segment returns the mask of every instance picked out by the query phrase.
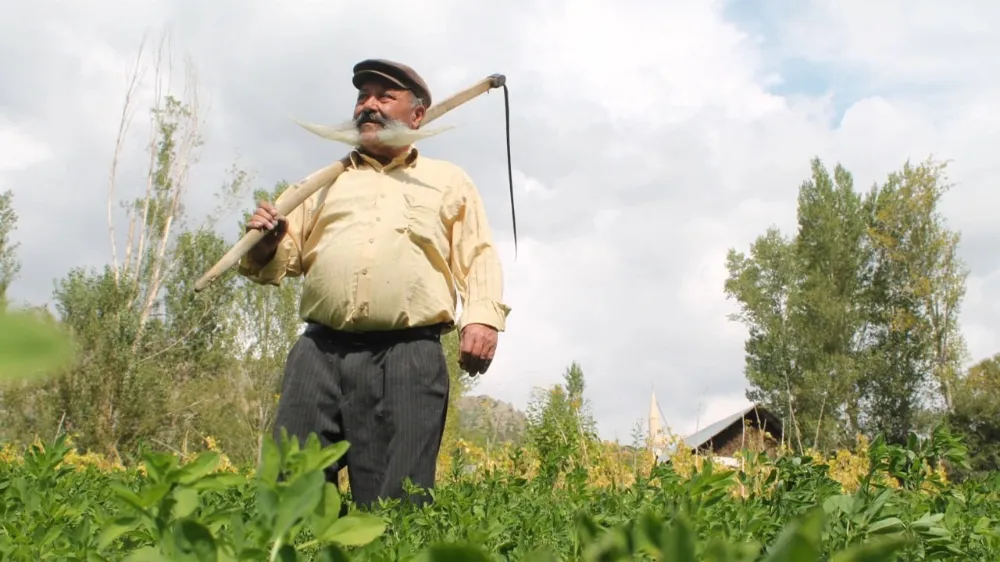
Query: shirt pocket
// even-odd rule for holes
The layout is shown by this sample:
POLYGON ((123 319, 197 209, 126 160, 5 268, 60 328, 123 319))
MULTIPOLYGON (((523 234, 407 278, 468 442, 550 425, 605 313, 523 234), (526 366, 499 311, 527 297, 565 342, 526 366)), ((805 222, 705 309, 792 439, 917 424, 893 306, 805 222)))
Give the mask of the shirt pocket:
POLYGON ((405 206, 404 215, 407 228, 412 236, 424 241, 433 242, 438 239, 443 230, 444 226, 441 218, 442 194, 434 190, 427 189, 404 192, 403 197, 405 206))

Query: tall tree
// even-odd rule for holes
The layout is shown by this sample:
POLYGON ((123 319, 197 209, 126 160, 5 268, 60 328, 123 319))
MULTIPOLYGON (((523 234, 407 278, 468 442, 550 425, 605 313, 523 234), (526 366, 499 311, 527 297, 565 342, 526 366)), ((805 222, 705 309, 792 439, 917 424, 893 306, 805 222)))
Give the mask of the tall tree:
POLYGON ((585 382, 584 374, 578 363, 574 362, 563 373, 563 382, 546 389, 536 389, 528 406, 527 419, 527 438, 543 463, 540 469, 541 477, 554 480, 561 472, 573 468, 587 469, 590 465, 589 453, 598 439, 595 422, 584 394, 585 382))
MULTIPOLYGON (((171 364, 153 360, 180 343, 171 336, 171 319, 164 316, 163 288, 173 266, 176 226, 183 211, 181 203, 188 186, 188 173, 201 143, 197 91, 190 65, 188 69, 188 98, 182 101, 169 94, 161 96, 163 43, 155 55, 154 100, 149 112, 150 125, 144 195, 127 204, 128 231, 123 260, 119 261, 114 240, 114 219, 109 220, 114 262, 101 273, 74 270, 59 283, 54 295, 61 317, 79 336, 86 352, 79 368, 60 382, 61 407, 69 428, 78 433, 81 445, 116 454, 151 436, 172 442, 177 424, 169 423, 169 437, 163 434, 163 421, 175 408, 179 392, 172 379, 178 375, 171 364)), ((131 118, 132 91, 138 80, 127 83, 121 126, 113 157, 109 200, 115 197, 115 171, 122 152, 122 143, 131 118)), ((200 295, 203 302, 211 302, 210 295, 200 295)), ((137 67, 132 76, 140 74, 137 67)))
POLYGON ((16 230, 18 217, 13 207, 13 194, 10 190, 0 193, 0 313, 7 307, 7 290, 20 271, 20 264, 17 258, 16 253, 19 244, 13 241, 11 234, 16 230))
POLYGON ((948 420, 954 431, 963 437, 971 453, 970 463, 972 471, 982 473, 1000 470, 1000 352, 977 363, 970 368, 965 376, 957 379, 953 387, 953 408, 948 414, 948 420))
POLYGON ((749 333, 745 345, 745 373, 751 385, 746 397, 779 413, 792 430, 801 449, 802 437, 798 416, 811 414, 800 407, 800 403, 808 400, 809 395, 799 357, 801 332, 795 328, 791 307, 795 297, 794 291, 799 282, 799 272, 795 259, 793 243, 781 235, 777 228, 769 228, 765 234, 759 237, 751 244, 749 256, 730 250, 727 256, 728 277, 724 286, 728 296, 737 300, 740 309, 729 318, 741 322, 747 327, 749 333))
POLYGON ((799 186, 797 234, 789 240, 773 227, 752 243, 749 256, 731 249, 726 258, 729 275, 723 290, 738 303, 739 311, 730 317, 747 325, 746 373, 750 386, 747 397, 780 413, 792 428, 798 447, 847 445, 857 431, 879 432, 896 441, 918 426, 918 413, 926 410, 928 382, 936 383, 931 396, 942 398, 946 408, 950 407, 950 388, 964 350, 956 316, 964 289, 965 272, 957 256, 958 236, 947 229, 936 209, 943 190, 942 166, 930 160, 918 166, 907 165, 863 197, 855 191, 850 173, 838 164, 832 175, 814 158, 810 180, 799 186))
POLYGON ((801 394, 803 412, 808 414, 803 425, 807 427, 814 447, 820 447, 825 436, 834 446, 852 438, 851 432, 858 428, 856 394, 855 389, 859 375, 855 359, 865 331, 860 298, 863 290, 862 272, 869 259, 861 197, 855 192, 851 174, 840 165, 836 166, 832 177, 817 158, 812 163, 812 178, 800 186, 798 205, 798 232, 794 242, 794 262, 799 270, 792 303, 793 322, 799 341, 799 361, 803 374, 802 385, 810 390, 801 394))
MULTIPOLYGON (((225 245, 204 226, 193 229, 186 228, 183 203, 200 142, 201 117, 193 67, 187 66, 185 98, 179 99, 161 90, 165 80, 160 68, 166 65, 162 42, 152 61, 155 68, 146 169, 140 190, 145 194, 125 204, 128 228, 123 253, 116 243, 114 208, 118 164, 124 153, 124 141, 135 111, 133 93, 140 79, 142 50, 126 87, 124 108, 112 160, 108 200, 112 263, 99 270, 74 269, 58 282, 53 297, 61 320, 74 334, 80 350, 77 363, 59 378, 30 389, 31 399, 13 405, 8 400, 4 413, 28 421, 20 429, 43 429, 47 436, 62 431, 74 432, 81 447, 115 455, 133 450, 141 441, 181 448, 192 428, 197 400, 186 390, 187 382, 227 367, 223 351, 227 346, 226 310, 233 289, 221 282, 196 296, 189 289, 193 273, 221 255, 225 245)), ((17 432, 18 419, 3 424, 17 432)))
POLYGON ((966 355, 965 345, 958 322, 968 272, 958 255, 959 233, 949 230, 937 207, 941 198, 950 186, 945 178, 946 164, 928 160, 916 166, 906 163, 900 171, 890 174, 885 183, 872 188, 865 202, 871 242, 875 256, 870 272, 869 314, 882 329, 875 333, 874 371, 881 373, 870 383, 866 398, 876 403, 871 424, 880 430, 893 432, 904 438, 921 404, 927 396, 940 401, 945 411, 952 409, 952 387, 966 355))

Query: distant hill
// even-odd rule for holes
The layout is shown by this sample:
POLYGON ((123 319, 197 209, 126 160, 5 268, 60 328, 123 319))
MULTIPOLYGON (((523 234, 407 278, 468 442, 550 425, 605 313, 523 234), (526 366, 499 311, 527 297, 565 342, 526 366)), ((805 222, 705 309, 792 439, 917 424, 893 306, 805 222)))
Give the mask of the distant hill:
POLYGON ((510 404, 485 395, 460 397, 457 404, 459 415, 459 434, 461 438, 482 447, 488 442, 495 444, 506 442, 519 443, 523 442, 526 424, 526 415, 510 404))

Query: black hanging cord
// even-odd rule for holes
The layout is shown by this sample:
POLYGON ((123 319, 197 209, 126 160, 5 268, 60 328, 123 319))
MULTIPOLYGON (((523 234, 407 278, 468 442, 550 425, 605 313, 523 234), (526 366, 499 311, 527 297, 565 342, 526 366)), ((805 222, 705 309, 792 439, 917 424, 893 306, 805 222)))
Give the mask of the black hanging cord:
POLYGON ((502 86, 504 94, 506 133, 507 164, 508 170, 509 186, 514 240, 515 260, 517 256, 517 241, 516 218, 514 203, 514 192, 512 174, 510 142, 510 115, 508 90, 505 81, 502 86))

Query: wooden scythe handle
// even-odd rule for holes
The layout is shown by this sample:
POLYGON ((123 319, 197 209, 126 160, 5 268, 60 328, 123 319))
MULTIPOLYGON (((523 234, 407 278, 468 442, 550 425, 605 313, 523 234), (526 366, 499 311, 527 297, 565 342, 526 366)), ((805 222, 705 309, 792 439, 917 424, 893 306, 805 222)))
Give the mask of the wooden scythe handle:
MULTIPOLYGON (((279 214, 286 216, 324 186, 332 184, 346 168, 350 158, 345 157, 311 174, 296 184, 289 187, 274 204, 279 214)), ((194 289, 196 293, 203 290, 224 272, 238 263, 268 232, 261 230, 250 230, 208 271, 195 283, 194 289)), ((494 74, 457 93, 428 109, 425 114, 424 125, 491 89, 502 87, 505 83, 505 75, 494 74)))

